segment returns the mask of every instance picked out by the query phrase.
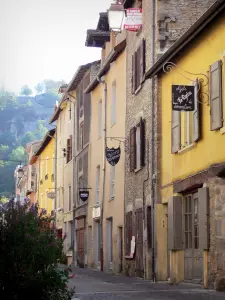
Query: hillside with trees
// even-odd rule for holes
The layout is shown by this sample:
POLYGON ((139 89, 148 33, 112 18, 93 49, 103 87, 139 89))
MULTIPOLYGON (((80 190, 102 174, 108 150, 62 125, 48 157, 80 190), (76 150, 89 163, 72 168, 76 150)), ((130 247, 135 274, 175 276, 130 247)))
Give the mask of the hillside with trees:
POLYGON ((60 85, 64 83, 63 81, 44 80, 36 85, 34 94, 30 87, 26 85, 21 88, 20 95, 16 95, 7 91, 3 88, 0 89, 0 171, 0 198, 6 196, 6 197, 11 196, 15 193, 14 174, 15 167, 19 164, 20 160, 23 164, 27 161, 27 156, 25 152, 25 145, 30 142, 42 139, 49 128, 48 122, 53 112, 54 104, 59 100, 58 89, 60 85))

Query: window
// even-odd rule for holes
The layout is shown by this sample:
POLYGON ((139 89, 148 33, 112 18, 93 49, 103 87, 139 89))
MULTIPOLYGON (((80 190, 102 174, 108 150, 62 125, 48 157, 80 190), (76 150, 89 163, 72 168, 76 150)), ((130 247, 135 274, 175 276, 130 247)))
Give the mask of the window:
POLYGON ((57 208, 60 208, 60 192, 58 189, 57 194, 57 208))
POLYGON ((71 211, 73 207, 72 206, 72 189, 70 185, 68 188, 68 199, 69 207, 69 211, 71 211))
POLYGON ((144 122, 141 117, 140 122, 137 126, 132 128, 130 131, 130 170, 133 171, 138 170, 144 166, 145 162, 145 122, 144 122))
POLYGON ((45 175, 48 175, 48 159, 50 158, 46 157, 45 162, 46 169, 45 170, 45 175))
POLYGON ((172 153, 175 153, 189 146, 200 139, 200 105, 198 99, 198 93, 199 85, 197 79, 194 83, 195 87, 195 110, 192 112, 186 112, 172 111, 172 145, 171 149, 172 153))
POLYGON ((96 204, 99 204, 100 192, 100 166, 98 166, 96 172, 96 204))
POLYGON ((211 126, 211 130, 215 130, 220 129, 223 125, 222 101, 222 63, 221 59, 210 66, 210 102, 211 126))
POLYGON ((199 208, 198 193, 193 193, 195 194, 190 194, 185 196, 184 199, 184 229, 185 249, 190 249, 194 248, 195 249, 199 249, 199 208))
POLYGON ((141 45, 132 57, 132 93, 136 93, 135 92, 141 85, 144 81, 145 71, 145 54, 146 44, 144 39, 143 38, 141 45))
POLYGON ((67 148, 66 161, 67 163, 71 161, 72 159, 72 134, 68 140, 67 138, 67 148))
POLYGON ((80 150, 82 150, 84 145, 84 125, 83 121, 80 125, 80 150))
POLYGON ((114 199, 115 193, 115 166, 111 166, 110 173, 110 198, 111 200, 114 199))
POLYGON ((116 122, 116 82, 113 82, 112 87, 111 103, 111 125, 114 125, 116 122))
POLYGON ((98 137, 100 138, 102 135, 102 101, 99 101, 98 106, 98 137))
POLYGON ((71 120, 72 114, 72 110, 71 105, 70 103, 69 112, 69 120, 71 120))

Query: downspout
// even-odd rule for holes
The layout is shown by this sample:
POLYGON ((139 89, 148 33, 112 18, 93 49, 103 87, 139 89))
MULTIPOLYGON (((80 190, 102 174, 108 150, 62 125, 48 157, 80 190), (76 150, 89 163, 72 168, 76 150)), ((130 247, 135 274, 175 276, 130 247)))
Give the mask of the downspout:
MULTIPOLYGON (((151 104, 152 102, 151 109, 152 107, 151 114, 151 137, 150 141, 151 145, 150 144, 151 152, 151 172, 152 176, 151 181, 151 190, 152 204, 152 208, 151 212, 152 214, 151 218, 152 222, 152 273, 152 278, 153 282, 156 282, 156 259, 155 238, 155 175, 156 177, 155 170, 155 139, 154 124, 155 126, 154 118, 155 112, 154 81, 154 77, 151 81, 151 97, 152 95, 151 104)), ((152 48, 152 55, 151 59, 152 65, 154 65, 155 59, 155 46, 156 48, 155 39, 156 34, 155 29, 155 22, 156 4, 156 0, 152 0, 152 44, 151 42, 152 48)))
POLYGON ((58 137, 57 131, 57 127, 56 126, 55 135, 55 163, 54 161, 55 165, 55 175, 54 173, 55 179, 54 177, 55 183, 55 194, 54 209, 55 207, 54 211, 54 215, 55 221, 56 223, 56 218, 57 212, 56 214, 57 208, 57 193, 58 195, 57 190, 57 149, 58 141, 57 137, 58 137))
POLYGON ((100 253, 101 267, 101 271, 103 271, 104 254, 103 251, 103 221, 104 209, 105 189, 106 168, 106 160, 105 151, 106 145, 107 123, 107 84, 104 79, 103 81, 101 78, 97 77, 98 82, 104 84, 104 127, 103 132, 104 130, 103 147, 103 156, 104 154, 103 163, 103 182, 102 199, 101 206, 100 225, 100 233, 101 231, 100 238, 100 253))

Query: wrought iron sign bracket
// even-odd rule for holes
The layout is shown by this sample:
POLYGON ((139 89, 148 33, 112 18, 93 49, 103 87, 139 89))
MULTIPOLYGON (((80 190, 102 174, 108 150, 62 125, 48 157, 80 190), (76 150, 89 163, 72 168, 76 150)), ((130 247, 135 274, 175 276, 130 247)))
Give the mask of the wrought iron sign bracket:
POLYGON ((200 103, 205 104, 208 106, 209 106, 209 95, 207 92, 203 92, 201 89, 201 87, 203 87, 208 86, 209 82, 209 78, 206 74, 202 73, 193 73, 185 70, 177 66, 175 63, 171 62, 167 62, 163 65, 163 69, 164 73, 168 73, 175 68, 180 75, 188 80, 193 83, 194 81, 194 80, 198 79, 198 92, 197 90, 198 100, 196 100, 200 103), (189 75, 195 76, 195 78, 190 78, 189 75))
POLYGON ((115 140, 121 143, 121 141, 124 145, 124 150, 125 152, 129 152, 129 144, 128 146, 129 141, 128 138, 122 137, 106 137, 106 139, 115 140))

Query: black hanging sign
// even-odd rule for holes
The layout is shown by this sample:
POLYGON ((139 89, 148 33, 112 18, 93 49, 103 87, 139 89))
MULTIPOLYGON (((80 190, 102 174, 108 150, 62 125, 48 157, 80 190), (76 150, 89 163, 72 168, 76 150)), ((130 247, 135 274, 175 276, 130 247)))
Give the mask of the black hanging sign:
POLYGON ((80 199, 84 202, 88 200, 89 196, 89 191, 79 191, 79 195, 80 199))
POLYGON ((172 85, 172 110, 177 111, 194 111, 195 107, 195 95, 194 86, 174 85, 172 85))
POLYGON ((121 151, 120 147, 116 148, 109 148, 106 146, 105 152, 106 158, 110 165, 114 166, 118 163, 120 159, 121 151))

